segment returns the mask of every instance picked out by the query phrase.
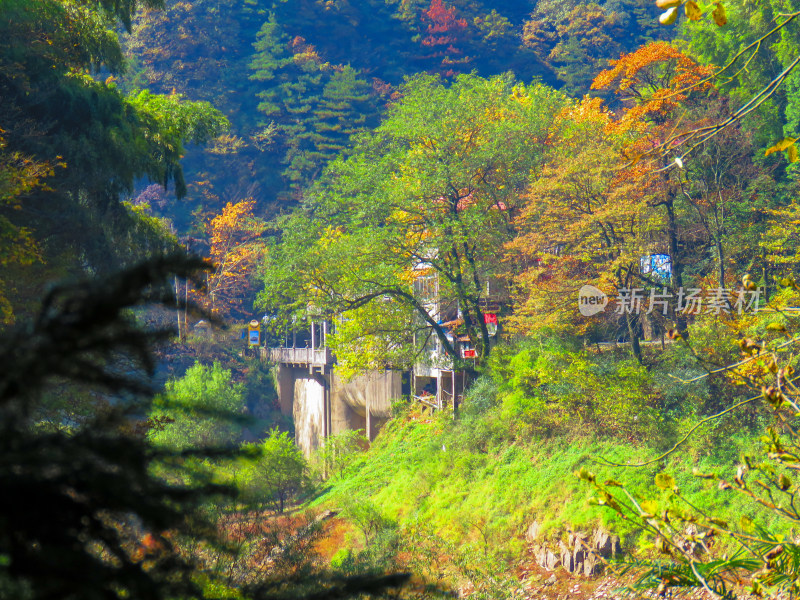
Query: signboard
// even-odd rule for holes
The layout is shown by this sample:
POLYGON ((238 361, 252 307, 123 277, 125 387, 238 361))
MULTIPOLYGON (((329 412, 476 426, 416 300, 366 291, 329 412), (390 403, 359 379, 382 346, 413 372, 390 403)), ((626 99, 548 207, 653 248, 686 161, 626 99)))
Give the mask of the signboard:
POLYGON ((474 349, 464 349, 463 352, 463 357, 466 358, 476 358, 476 350, 474 349))
POLYGON ((652 274, 660 279, 668 281, 671 276, 671 257, 667 254, 653 254, 645 256, 640 259, 641 265, 641 270, 643 274, 652 274))
POLYGON ((249 323, 248 330, 248 344, 251 346, 258 346, 260 343, 260 325, 258 321, 253 320, 249 323))
POLYGON ((489 335, 492 336, 496 335, 498 326, 498 317, 496 313, 485 313, 484 318, 487 329, 489 335))

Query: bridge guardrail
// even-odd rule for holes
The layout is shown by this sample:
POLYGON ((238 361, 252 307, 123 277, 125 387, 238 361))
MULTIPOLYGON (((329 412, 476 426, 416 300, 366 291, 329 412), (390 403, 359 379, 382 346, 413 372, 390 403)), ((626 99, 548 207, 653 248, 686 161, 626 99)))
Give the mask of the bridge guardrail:
POLYGON ((333 356, 331 350, 328 348, 317 349, 313 348, 266 348, 266 355, 269 361, 276 363, 319 366, 329 365, 333 363, 333 356))

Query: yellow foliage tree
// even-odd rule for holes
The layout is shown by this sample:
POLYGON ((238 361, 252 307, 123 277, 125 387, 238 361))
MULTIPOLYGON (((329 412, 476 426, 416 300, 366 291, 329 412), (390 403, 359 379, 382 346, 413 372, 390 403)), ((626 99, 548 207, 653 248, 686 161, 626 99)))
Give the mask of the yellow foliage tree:
MULTIPOLYGON (((627 138, 619 134, 619 124, 614 122, 598 100, 587 99, 561 112, 555 122, 549 140, 551 156, 525 195, 526 203, 515 223, 520 233, 508 246, 512 257, 526 267, 517 281, 518 301, 514 324, 519 331, 542 327, 567 327, 573 330, 583 330, 590 322, 578 314, 578 291, 583 285, 592 284, 610 293, 618 289, 644 286, 639 259, 651 251, 658 230, 662 228, 662 219, 652 210, 653 200, 661 191, 658 179, 651 176, 643 165, 619 168, 624 161, 621 153, 627 138)), ((632 315, 626 311, 626 323, 634 341, 632 315)))
POLYGON ((207 232, 210 243, 210 259, 215 269, 207 277, 207 303, 211 311, 222 316, 230 316, 235 310, 252 291, 251 279, 257 260, 264 248, 263 235, 266 229, 266 224, 252 214, 256 202, 250 199, 234 203, 228 203, 219 214, 210 219, 207 225, 207 232))

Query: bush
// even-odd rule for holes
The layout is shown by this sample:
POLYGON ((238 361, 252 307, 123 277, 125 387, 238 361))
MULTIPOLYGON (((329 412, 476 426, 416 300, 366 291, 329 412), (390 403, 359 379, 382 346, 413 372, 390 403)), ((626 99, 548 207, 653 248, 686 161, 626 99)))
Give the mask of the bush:
POLYGON ((492 377, 497 386, 501 412, 506 419, 533 432, 551 435, 559 431, 590 428, 599 433, 632 439, 648 436, 660 422, 657 391, 646 369, 627 356, 621 357, 611 353, 597 354, 551 339, 526 341, 493 355, 490 361, 492 377))
POLYGON ((793 530, 800 518, 796 500, 800 485, 799 467, 800 459, 800 389, 797 385, 800 362, 797 352, 799 326, 785 308, 795 304, 800 285, 788 277, 780 283, 787 288, 774 297, 768 310, 727 323, 701 321, 698 335, 691 337, 687 346, 695 356, 707 356, 711 350, 728 359, 728 367, 716 375, 724 385, 738 384, 743 393, 713 397, 721 409, 708 429, 711 436, 727 429, 728 444, 715 457, 726 469, 698 465, 693 477, 705 486, 705 498, 689 497, 686 483, 667 471, 656 474, 650 485, 641 492, 615 480, 601 478, 584 468, 575 473, 597 491, 596 504, 609 508, 642 529, 649 543, 636 559, 628 561, 625 569, 634 572, 636 588, 655 590, 661 596, 693 588, 703 588, 718 598, 735 598, 746 594, 758 597, 794 597, 800 592, 800 548, 793 530), (738 464, 733 469, 735 438, 730 432, 742 433, 740 413, 745 406, 758 423, 767 413, 771 417, 762 434, 760 450, 752 440, 744 446, 738 464), (720 341, 734 337, 718 335, 722 328, 748 335, 727 350, 718 347, 720 341), (722 418, 734 422, 729 428, 722 418), (720 509, 724 502, 729 510, 720 509))
POLYGON ((188 370, 183 378, 168 382, 164 393, 154 399, 150 413, 150 430, 147 435, 154 444, 176 450, 225 446, 233 446, 238 440, 241 424, 234 418, 244 412, 244 389, 242 385, 232 383, 230 370, 224 369, 216 362, 210 368, 197 363, 188 370))
POLYGON ((237 475, 237 484, 250 502, 259 503, 265 502, 273 506, 282 514, 288 501, 302 493, 308 485, 308 464, 301 451, 287 433, 273 429, 265 440, 259 443, 245 445, 244 450, 258 454, 258 458, 247 462, 245 466, 237 475))
POLYGON ((343 432, 325 438, 324 443, 317 453, 317 461, 323 477, 342 477, 346 470, 369 445, 364 435, 364 430, 352 430, 343 432))

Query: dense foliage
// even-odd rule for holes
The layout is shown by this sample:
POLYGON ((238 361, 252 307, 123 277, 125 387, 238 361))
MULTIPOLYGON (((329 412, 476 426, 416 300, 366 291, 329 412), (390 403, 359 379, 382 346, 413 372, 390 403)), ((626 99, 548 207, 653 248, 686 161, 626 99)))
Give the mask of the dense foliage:
POLYGON ((7 269, 20 289, 17 304, 30 304, 44 283, 35 276, 18 277, 19 269, 32 261, 43 262, 49 274, 68 272, 78 263, 101 272, 132 261, 139 249, 125 236, 138 216, 125 210, 118 201, 119 193, 132 190, 136 180, 145 176, 166 186, 172 181, 179 197, 186 192, 180 161, 184 144, 206 141, 226 128, 227 120, 207 103, 184 101, 179 95, 159 96, 146 91, 120 92, 112 74, 124 71, 125 62, 116 31, 120 23, 129 25, 138 6, 158 7, 160 1, 134 2, 65 3, 54 0, 18 1, 3 2, 0 26, 0 91, 4 100, 0 124, 3 169, 15 199, 0 206, 5 246, 21 248, 12 254, 3 250, 7 269), (91 75, 105 73, 105 81, 91 75))
POLYGON ((798 594, 800 548, 786 533, 800 518, 795 508, 797 460, 796 316, 800 210, 796 202, 800 131, 800 9, 793 0, 596 0, 362 0, 0 0, 0 359, 0 489, 14 491, 0 499, 0 596, 20 597, 294 597, 376 593, 405 579, 384 576, 407 566, 429 582, 458 586, 480 599, 522 594, 509 566, 524 553, 518 535, 534 517, 551 541, 572 527, 600 524, 623 533, 631 570, 642 588, 702 587, 714 594, 798 594), (240 330, 211 331, 223 319, 255 324, 271 344, 320 320, 341 378, 379 369, 453 370, 470 389, 436 416, 402 403, 372 446, 357 430, 326 438, 315 457, 299 451, 270 373, 240 330), (580 482, 563 476, 576 469, 612 511, 603 516, 586 506, 580 482), (341 514, 296 514, 294 509, 314 496, 341 514), (178 339, 155 358, 150 347, 177 321, 178 339), (181 245, 206 259, 159 258, 133 268, 141 259, 174 251, 181 245), (47 293, 50 280, 62 275, 90 277, 47 293), (692 462, 719 487, 711 490, 690 475, 692 462), (588 467, 591 460, 607 463, 602 475, 588 467), (762 457, 755 438, 766 427, 762 457), (158 365, 160 393, 149 377, 158 365), (170 313, 143 306, 168 303, 170 313))
MULTIPOLYGON (((304 205, 285 223, 281 241, 269 253, 264 275, 265 289, 259 302, 270 312, 303 318, 311 305, 323 315, 343 314, 385 341, 378 360, 400 344, 408 346, 412 339, 424 346, 427 340, 421 332, 430 329, 451 357, 458 356, 443 328, 429 313, 429 304, 440 300, 413 283, 419 277, 437 276, 440 296, 457 302, 467 335, 488 353, 489 337, 484 316, 484 300, 489 279, 501 277, 496 257, 512 234, 511 222, 529 173, 539 168, 539 153, 553 117, 563 101, 559 95, 541 85, 526 86, 498 77, 488 80, 462 74, 448 87, 436 76, 420 76, 410 80, 400 89, 404 99, 393 106, 385 120, 371 135, 359 137, 351 156, 334 162, 304 205)), ((347 330, 342 330, 335 341, 340 359, 351 363, 347 345, 353 345, 361 366, 366 366, 360 332, 354 331, 355 340, 342 339, 347 330)))

